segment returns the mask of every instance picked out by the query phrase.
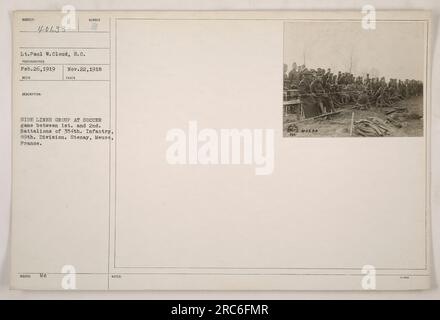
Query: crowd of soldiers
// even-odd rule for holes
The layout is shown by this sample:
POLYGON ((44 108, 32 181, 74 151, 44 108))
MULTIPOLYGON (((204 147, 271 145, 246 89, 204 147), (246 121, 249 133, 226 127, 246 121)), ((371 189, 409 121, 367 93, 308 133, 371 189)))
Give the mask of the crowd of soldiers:
POLYGON ((321 68, 313 69, 309 69, 304 65, 299 66, 294 62, 290 71, 285 63, 284 68, 284 89, 286 93, 285 99, 289 100, 293 94, 299 94, 302 100, 312 99, 319 104, 322 113, 326 113, 334 111, 339 106, 351 104, 355 107, 361 109, 367 109, 372 106, 379 107, 387 107, 393 105, 400 100, 415 96, 421 96, 423 93, 423 82, 416 80, 408 80, 390 79, 386 82, 385 78, 371 77, 368 73, 363 77, 347 72, 343 72, 333 73, 331 69, 326 70, 321 68))

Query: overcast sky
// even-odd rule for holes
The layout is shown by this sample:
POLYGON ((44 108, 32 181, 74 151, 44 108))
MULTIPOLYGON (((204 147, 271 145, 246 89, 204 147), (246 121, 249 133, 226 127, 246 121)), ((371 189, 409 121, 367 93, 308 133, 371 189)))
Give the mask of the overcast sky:
POLYGON ((303 65, 304 57, 307 68, 313 68, 322 67, 344 72, 349 71, 350 67, 350 56, 352 56, 352 62, 351 71, 358 75, 368 73, 372 76, 384 76, 388 78, 413 79, 424 80, 425 49, 424 22, 377 22, 376 30, 362 30, 360 22, 290 22, 285 24, 284 41, 284 62, 288 64, 290 70, 293 61, 303 65))

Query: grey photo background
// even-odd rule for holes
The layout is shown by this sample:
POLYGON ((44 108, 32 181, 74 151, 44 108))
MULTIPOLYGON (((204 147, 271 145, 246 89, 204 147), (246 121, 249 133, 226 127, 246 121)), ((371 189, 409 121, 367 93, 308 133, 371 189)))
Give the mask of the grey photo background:
POLYGON ((431 153, 432 173, 432 193, 433 271, 433 290, 418 292, 259 292, 103 292, 31 292, 9 291, 9 228, 10 220, 11 148, 11 10, 59 10, 66 2, 54 0, 39 1, 23 0, 5 0, 0 2, 0 31, 1 35, 0 60, 2 72, 0 78, 0 148, 0 299, 47 299, 51 298, 64 299, 78 298, 139 299, 293 299, 405 299, 440 299, 440 291, 436 279, 440 271, 440 265, 438 261, 440 257, 440 147, 440 111, 438 107, 440 96, 440 64, 435 58, 439 51, 438 16, 440 12, 440 2, 436 0, 400 0, 388 1, 372 0, 367 2, 352 0, 279 0, 255 2, 244 0, 228 0, 220 2, 213 0, 194 0, 184 3, 178 0, 135 0, 117 1, 95 0, 72 0, 67 2, 83 10, 248 10, 279 9, 304 10, 359 10, 363 4, 375 5, 377 9, 418 9, 433 10, 432 71, 432 149, 431 153))
POLYGON ((304 64, 309 68, 330 68, 335 71, 350 72, 356 75, 364 75, 369 73, 371 77, 384 77, 388 80, 390 78, 424 80, 424 53, 425 43, 423 22, 377 22, 375 30, 364 30, 359 22, 343 22, 285 22, 284 37, 284 61, 290 67, 293 62, 304 64))

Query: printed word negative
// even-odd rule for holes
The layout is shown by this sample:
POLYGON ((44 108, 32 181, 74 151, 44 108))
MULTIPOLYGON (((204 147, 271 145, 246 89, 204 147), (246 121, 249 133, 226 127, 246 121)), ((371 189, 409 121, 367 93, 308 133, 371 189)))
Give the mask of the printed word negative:
POLYGON ((272 174, 274 167, 274 129, 218 129, 206 128, 198 130, 197 121, 189 121, 187 130, 176 128, 168 130, 166 137, 166 141, 171 143, 168 147, 166 153, 166 159, 168 163, 174 165, 178 164, 183 165, 233 165, 242 164, 255 166, 255 175, 268 175, 272 174))

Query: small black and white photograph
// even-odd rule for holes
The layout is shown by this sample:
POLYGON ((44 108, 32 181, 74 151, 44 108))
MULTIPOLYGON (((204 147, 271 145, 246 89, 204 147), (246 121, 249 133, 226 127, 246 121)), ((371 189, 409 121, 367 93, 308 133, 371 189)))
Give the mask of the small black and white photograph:
POLYGON ((422 137, 424 133, 424 88, 426 76, 427 51, 426 24, 422 21, 377 21, 374 28, 365 28, 361 21, 293 21, 284 23, 283 105, 283 137, 422 137))

